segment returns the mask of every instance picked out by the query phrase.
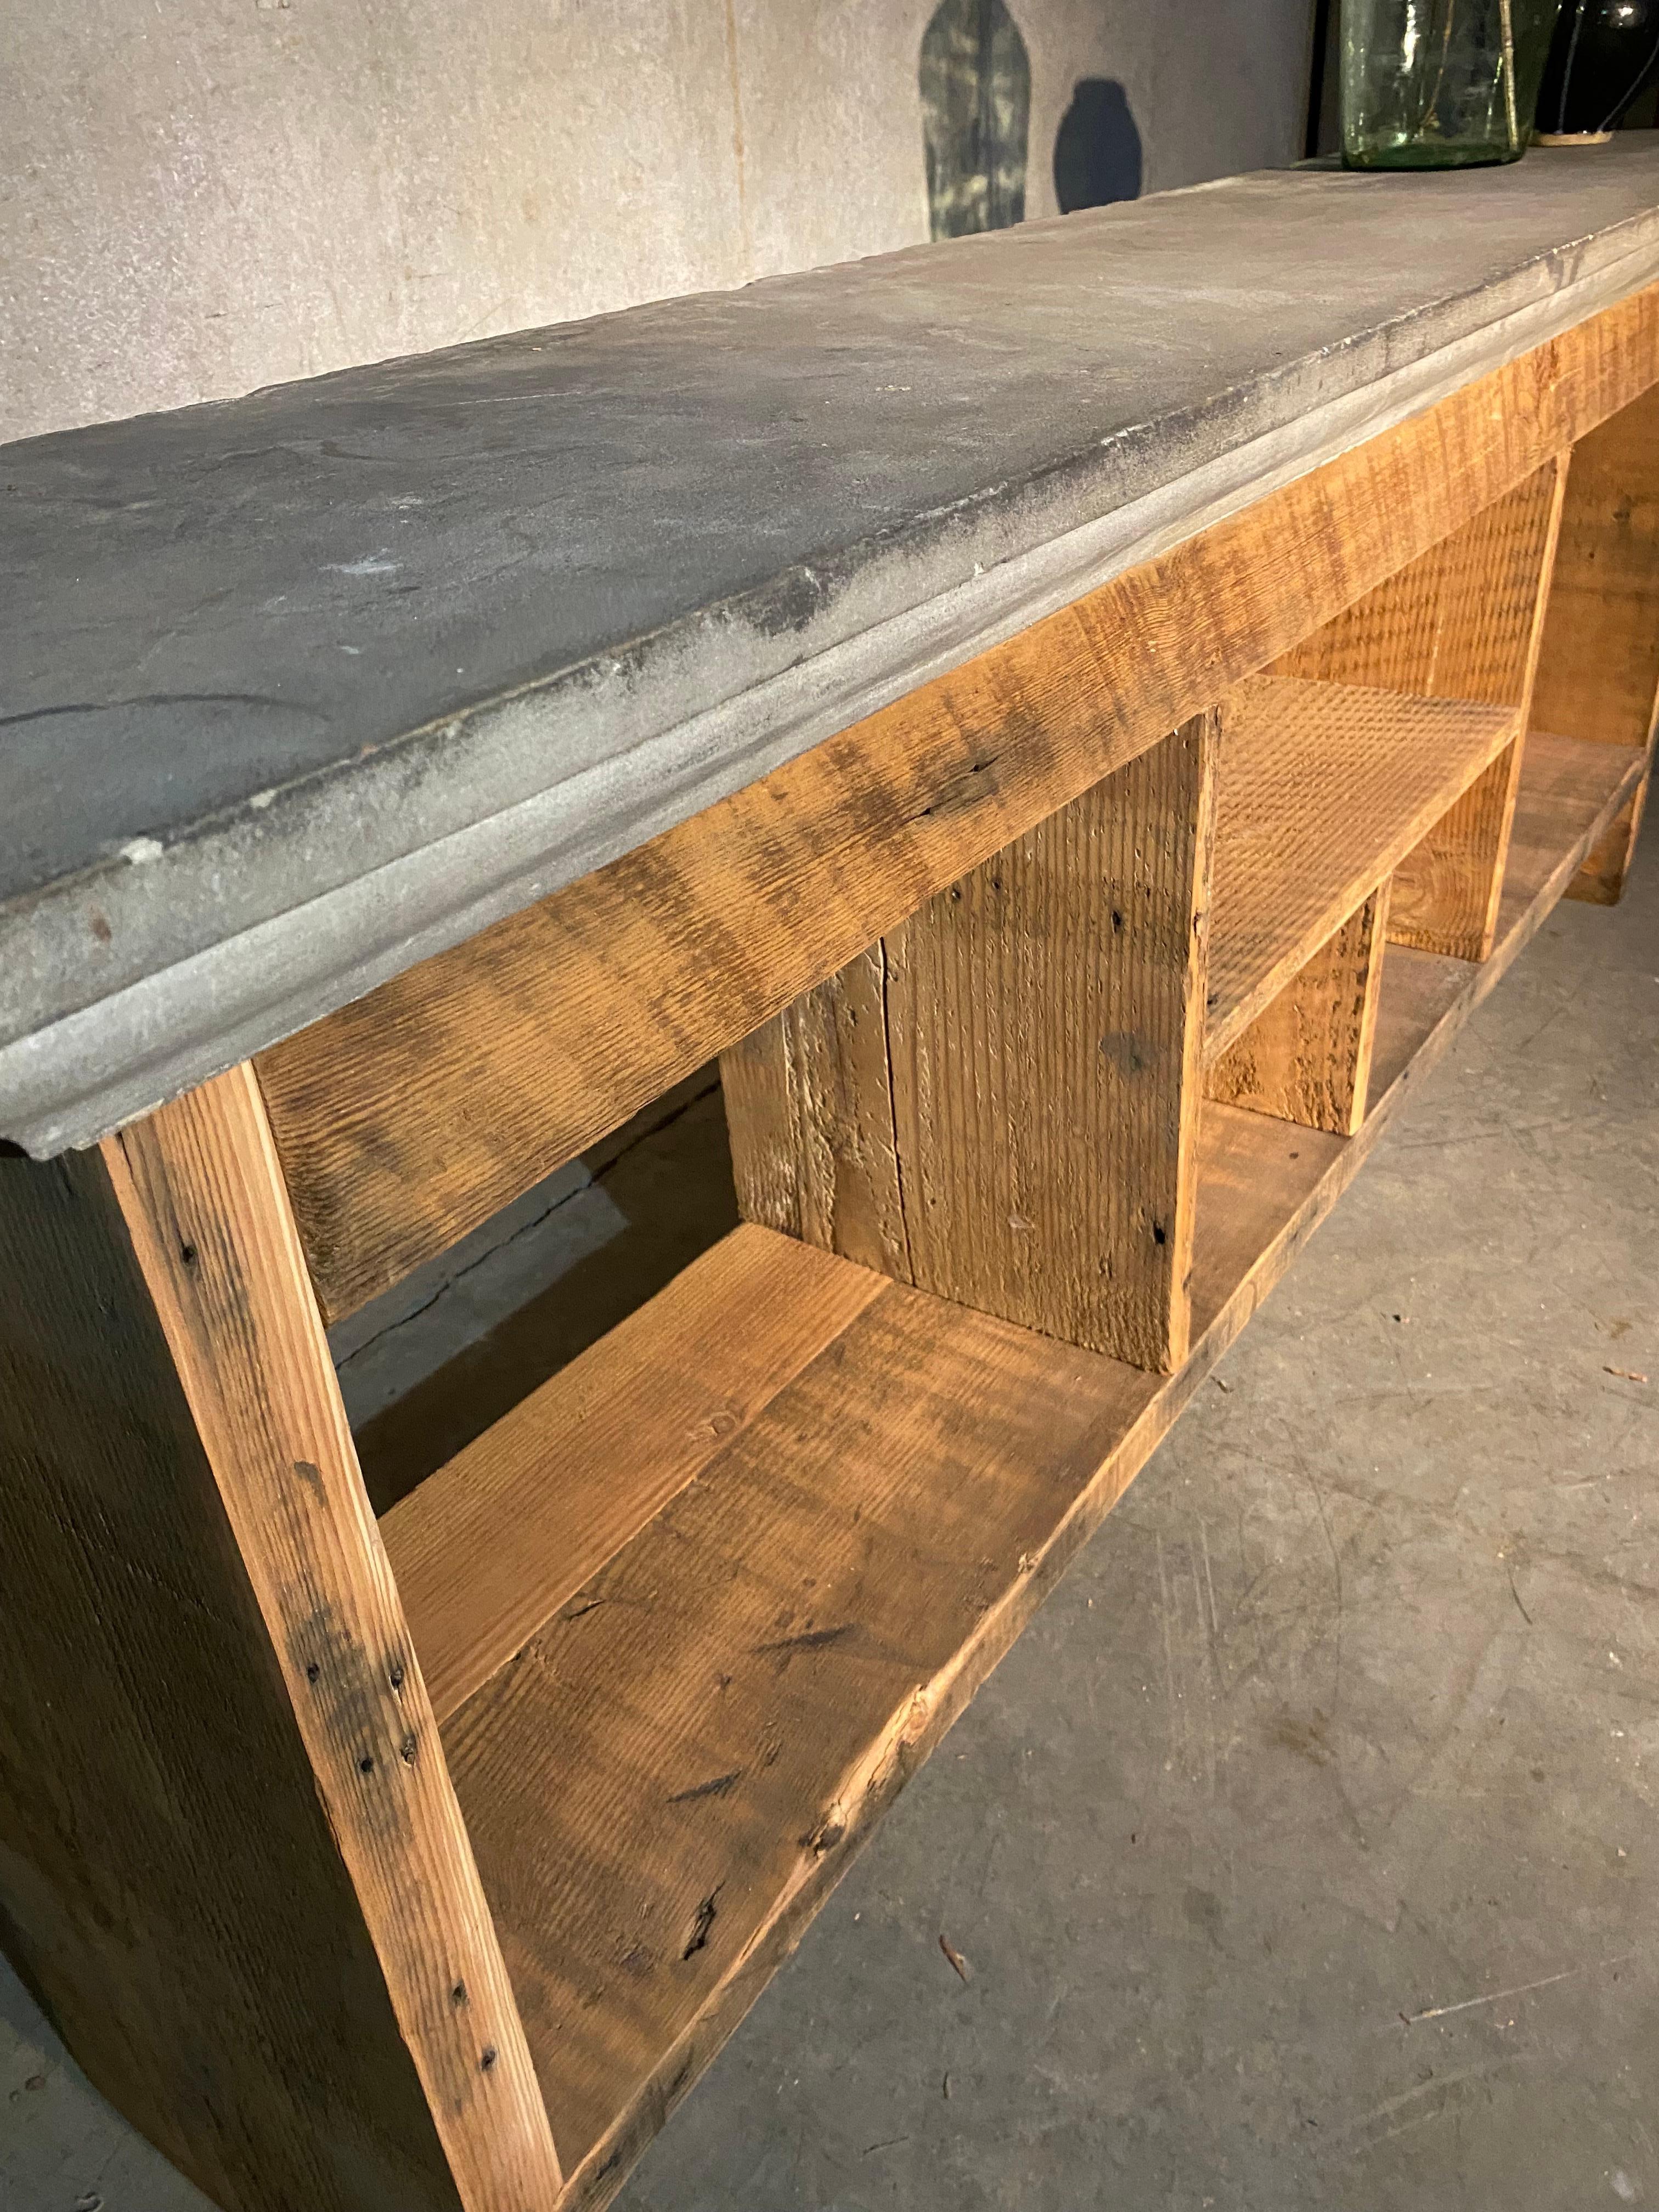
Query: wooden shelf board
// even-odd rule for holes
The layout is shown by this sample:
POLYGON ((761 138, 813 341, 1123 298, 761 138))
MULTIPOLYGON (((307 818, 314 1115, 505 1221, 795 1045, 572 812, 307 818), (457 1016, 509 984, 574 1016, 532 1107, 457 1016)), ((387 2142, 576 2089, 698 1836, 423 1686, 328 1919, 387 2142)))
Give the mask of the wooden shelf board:
POLYGON ((1510 708, 1295 678, 1258 678, 1237 687, 1229 697, 1219 765, 1205 1059, 1212 1064, 1407 854, 1517 732, 1516 714, 1510 708))
POLYGON ((1538 927, 1638 780, 1640 756, 1549 737, 1532 741, 1516 815, 1514 886, 1497 953, 1480 968, 1389 948, 1382 1016, 1390 1066, 1363 1132, 1347 1141, 1215 1103, 1204 1108, 1191 1358, 1176 1376, 1154 1376, 945 1303, 746 1225, 390 1514, 385 1526, 423 1669, 439 1692, 445 1746, 569 2179, 566 2205, 600 2206, 792 1948, 890 1799, 930 1752, 1352 1176, 1407 1087, 1538 927))

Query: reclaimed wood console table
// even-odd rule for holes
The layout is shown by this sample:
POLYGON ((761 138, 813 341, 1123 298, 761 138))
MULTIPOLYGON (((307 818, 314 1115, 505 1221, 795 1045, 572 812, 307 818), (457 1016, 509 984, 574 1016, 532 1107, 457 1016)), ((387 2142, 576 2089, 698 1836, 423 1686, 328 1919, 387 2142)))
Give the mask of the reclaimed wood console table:
POLYGON ((535 2212, 601 2203, 778 1965, 897 1788, 932 1748, 1354 1173, 1388 1115, 1563 895, 1616 898, 1644 791, 1659 669, 1659 156, 1633 142, 1454 178, 1275 173, 0 450, 0 1936, 94 2083, 228 2212, 535 2212), (324 1334, 719 1052, 744 1224, 376 1521, 324 1334))

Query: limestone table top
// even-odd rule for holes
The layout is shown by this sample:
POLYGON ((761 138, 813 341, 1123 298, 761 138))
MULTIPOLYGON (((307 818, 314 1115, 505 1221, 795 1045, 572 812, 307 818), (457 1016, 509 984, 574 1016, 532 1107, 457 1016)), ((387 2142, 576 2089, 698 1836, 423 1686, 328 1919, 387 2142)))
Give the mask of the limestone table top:
POLYGON ((0 1133, 45 1154, 99 1134, 697 811, 977 651, 1659 277, 1659 152, 1635 134, 1604 149, 1534 152, 1513 167, 1429 176, 1281 171, 330 375, 214 404, 0 447, 0 1133))

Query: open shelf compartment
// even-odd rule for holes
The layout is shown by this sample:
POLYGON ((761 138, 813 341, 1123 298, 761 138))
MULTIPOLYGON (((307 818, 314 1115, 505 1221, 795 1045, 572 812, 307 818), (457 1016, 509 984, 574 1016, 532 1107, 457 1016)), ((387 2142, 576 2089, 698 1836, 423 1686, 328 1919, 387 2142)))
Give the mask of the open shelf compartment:
POLYGON ((1516 708, 1293 677, 1262 677, 1237 686, 1228 699, 1219 763, 1204 1061, 1212 1065, 1355 911, 1378 889, 1519 732, 1516 708))

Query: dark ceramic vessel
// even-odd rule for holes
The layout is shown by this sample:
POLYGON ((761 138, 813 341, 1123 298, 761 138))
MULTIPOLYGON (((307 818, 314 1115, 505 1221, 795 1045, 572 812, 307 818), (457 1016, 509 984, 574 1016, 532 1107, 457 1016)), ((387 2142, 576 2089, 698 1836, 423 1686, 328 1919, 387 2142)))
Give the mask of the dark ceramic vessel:
POLYGON ((1560 139, 1596 139, 1609 134, 1659 64, 1659 0, 1565 0, 1555 29, 1536 107, 1536 132, 1544 143, 1560 139))

